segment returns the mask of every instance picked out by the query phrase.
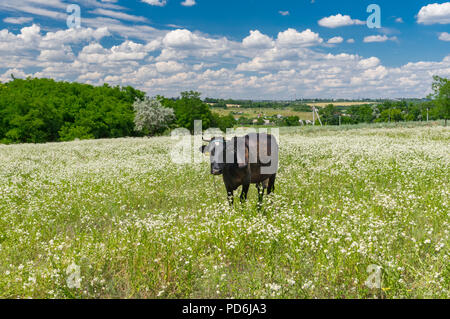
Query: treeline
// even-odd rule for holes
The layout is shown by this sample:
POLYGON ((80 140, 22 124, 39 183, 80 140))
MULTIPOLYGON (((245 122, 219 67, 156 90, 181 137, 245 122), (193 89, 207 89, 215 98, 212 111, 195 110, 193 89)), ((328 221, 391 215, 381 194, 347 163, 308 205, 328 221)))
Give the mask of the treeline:
MULTIPOLYGON (((251 119, 241 118, 236 120, 232 114, 221 116, 213 112, 207 103, 215 103, 238 102, 234 100, 222 100, 206 99, 202 101, 200 92, 182 92, 180 98, 170 99, 160 96, 150 100, 145 93, 130 87, 112 87, 107 84, 100 86, 76 83, 59 82, 49 79, 27 78, 29 79, 14 79, 7 83, 0 83, 0 143, 21 143, 28 142, 35 143, 81 139, 110 138, 161 134, 172 128, 181 127, 194 131, 194 120, 203 120, 203 128, 216 127, 223 131, 236 125, 256 124, 251 119)), ((448 119, 450 114, 450 80, 434 76, 433 93, 426 102, 408 101, 386 101, 372 106, 368 105, 345 107, 336 107, 332 105, 320 109, 321 121, 327 125, 381 122, 388 122, 448 119)), ((289 107, 294 110, 307 112, 312 109, 307 105, 297 102, 263 102, 241 101, 246 107, 281 108, 289 107)), ((300 125, 298 116, 281 118, 273 117, 271 123, 281 126, 289 126, 300 125)), ((257 125, 266 124, 267 119, 259 118, 257 125)))
POLYGON ((186 92, 181 92, 181 96, 176 99, 171 99, 160 96, 155 97, 160 101, 162 106, 173 109, 175 114, 175 119, 172 127, 180 127, 189 129, 192 133, 194 130, 194 120, 202 120, 202 128, 206 129, 211 127, 215 128, 219 128, 223 131, 226 131, 226 128, 232 128, 236 123, 236 121, 230 113, 226 116, 221 116, 215 113, 211 112, 210 106, 205 102, 201 100, 201 93, 193 91, 186 92))
POLYGON ((431 102, 416 104, 403 101, 392 102, 388 101, 378 105, 370 105, 352 106, 347 108, 337 107, 331 104, 319 110, 319 114, 324 125, 330 125, 349 124, 368 123, 393 122, 408 121, 412 121, 433 120, 442 119, 437 105, 431 102))
POLYGON ((128 136, 134 135, 134 114, 132 105, 135 100, 143 98, 145 94, 129 86, 122 88, 105 85, 97 87, 85 84, 63 82, 59 82, 49 79, 15 79, 5 84, 0 84, 0 142, 5 143, 32 142, 37 143, 53 141, 66 141, 78 138, 82 139, 95 138, 106 138, 128 136))
POLYGON ((303 112, 307 112, 311 111, 311 107, 306 104, 302 102, 296 101, 261 101, 243 100, 225 99, 205 98, 203 102, 211 104, 212 107, 217 108, 227 108, 228 105, 235 105, 241 108, 260 108, 283 109, 290 108, 296 111, 303 112))
MULTIPOLYGON (((107 84, 100 86, 94 86, 86 84, 63 82, 58 82, 48 79, 27 78, 29 79, 14 79, 7 83, 0 83, 0 143, 36 143, 82 139, 113 138, 131 136, 143 136, 145 132, 136 129, 135 122, 136 113, 133 104, 146 98, 145 93, 130 87, 112 87, 107 84)), ((203 128, 218 127, 222 129, 234 126, 235 120, 231 115, 223 117, 212 113, 208 105, 200 99, 200 94, 196 92, 184 92, 179 99, 168 99, 160 97, 162 107, 172 108, 175 116, 165 127, 184 127, 193 131, 194 120, 203 120, 203 128)))
POLYGON ((368 105, 362 105, 346 107, 337 107, 331 104, 319 110, 319 114, 324 125, 330 125, 368 123, 415 121, 440 120, 443 119, 447 121, 450 116, 450 80, 434 76, 433 89, 434 93, 429 96, 429 101, 422 102, 396 101, 386 101, 380 104, 368 105))

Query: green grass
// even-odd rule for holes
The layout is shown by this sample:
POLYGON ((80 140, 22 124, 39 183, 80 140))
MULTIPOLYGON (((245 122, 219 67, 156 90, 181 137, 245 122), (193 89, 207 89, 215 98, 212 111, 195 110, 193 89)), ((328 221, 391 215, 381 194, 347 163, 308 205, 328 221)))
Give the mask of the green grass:
POLYGON ((61 143, 0 146, 0 298, 11 298, 277 298, 449 298, 449 197, 450 129, 441 126, 379 127, 365 125, 360 127, 282 129, 280 139, 280 168, 274 194, 265 198, 264 209, 258 212, 255 186, 251 187, 248 203, 228 207, 222 179, 209 175, 208 163, 177 165, 172 163, 168 154, 175 142, 168 137, 85 141, 61 143), (372 264, 382 267, 382 289, 370 289, 364 284, 368 278, 367 267, 372 264), (80 288, 70 288, 66 269, 73 263, 80 267, 80 288))
POLYGON ((270 116, 268 117, 279 115, 279 114, 285 117, 290 116, 297 116, 303 120, 313 120, 312 112, 303 112, 295 111, 290 108, 283 109, 265 108, 226 108, 228 109, 220 108, 213 108, 212 111, 222 116, 225 116, 231 113, 238 117, 256 118, 260 113, 264 116, 270 116), (240 111, 243 114, 239 114, 240 111))

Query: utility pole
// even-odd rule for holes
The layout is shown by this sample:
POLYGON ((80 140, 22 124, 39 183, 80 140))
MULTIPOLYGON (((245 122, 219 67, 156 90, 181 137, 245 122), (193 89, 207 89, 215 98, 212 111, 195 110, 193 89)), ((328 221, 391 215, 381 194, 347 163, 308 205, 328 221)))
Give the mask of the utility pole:
POLYGON ((322 122, 321 121, 320 116, 317 109, 315 109, 317 117, 321 126, 323 126, 322 122))
POLYGON ((315 125, 315 119, 317 115, 317 119, 318 119, 321 126, 323 126, 322 122, 321 121, 320 116, 316 107, 314 106, 312 107, 313 115, 313 125, 315 125))

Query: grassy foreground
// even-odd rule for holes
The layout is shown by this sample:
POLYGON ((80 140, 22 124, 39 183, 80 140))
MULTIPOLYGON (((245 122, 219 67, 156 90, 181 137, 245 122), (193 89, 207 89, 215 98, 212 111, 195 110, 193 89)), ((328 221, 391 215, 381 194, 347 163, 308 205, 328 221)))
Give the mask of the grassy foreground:
POLYGON ((219 108, 213 108, 212 111, 222 116, 226 116, 231 113, 240 117, 255 118, 261 114, 265 116, 272 116, 281 115, 285 117, 290 116, 297 116, 303 120, 313 120, 312 112, 303 112, 295 111, 291 109, 284 109, 262 108, 229 108, 225 109, 219 108))
POLYGON ((449 220, 450 129, 442 127, 418 127, 414 128, 360 128, 351 130, 301 129, 282 132, 280 140, 280 169, 274 195, 266 197, 263 211, 256 210, 256 189, 251 187, 248 203, 229 208, 221 179, 210 176, 207 163, 182 165, 172 163, 168 154, 174 143, 170 138, 100 140, 50 144, 0 146, 0 297, 79 298, 199 298, 411 298, 450 298, 449 220), (366 287, 369 265, 381 266, 381 289, 366 287))

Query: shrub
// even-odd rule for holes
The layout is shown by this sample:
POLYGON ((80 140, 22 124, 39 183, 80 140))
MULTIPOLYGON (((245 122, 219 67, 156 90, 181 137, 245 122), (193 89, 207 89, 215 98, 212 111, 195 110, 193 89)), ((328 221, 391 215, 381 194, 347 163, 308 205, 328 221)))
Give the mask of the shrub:
POLYGON ((154 135, 159 134, 165 131, 173 122, 175 118, 174 110, 170 108, 163 107, 159 99, 154 98, 154 99, 145 98, 144 100, 137 100, 133 105, 135 112, 135 116, 134 121, 136 130, 146 135, 154 135))

